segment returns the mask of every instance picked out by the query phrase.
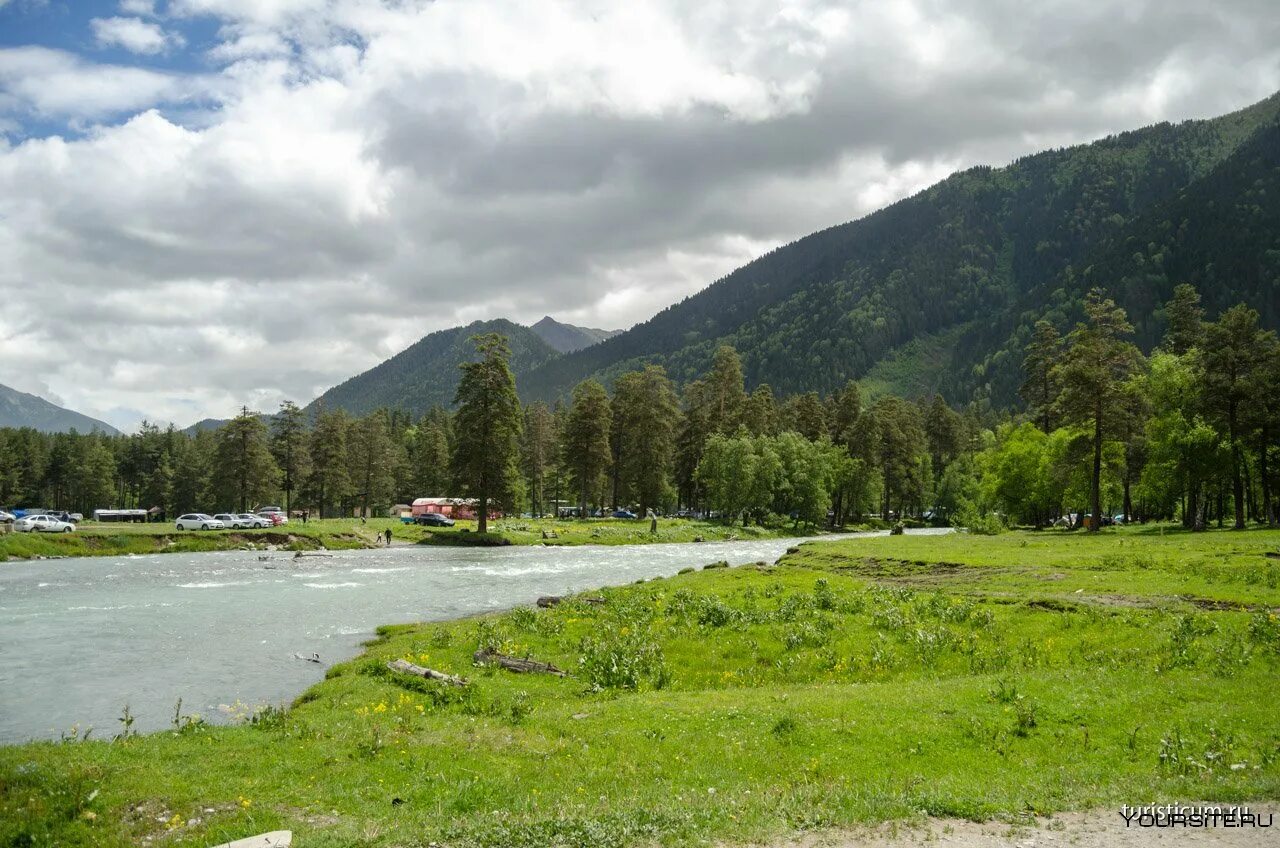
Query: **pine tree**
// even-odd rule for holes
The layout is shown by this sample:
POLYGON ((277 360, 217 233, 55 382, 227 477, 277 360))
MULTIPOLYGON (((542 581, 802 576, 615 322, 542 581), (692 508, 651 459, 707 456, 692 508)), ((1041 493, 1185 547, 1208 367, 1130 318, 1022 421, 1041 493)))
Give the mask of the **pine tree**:
POLYGON ((626 489, 638 502, 641 515, 667 501, 670 488, 670 475, 675 449, 675 436, 680 414, 678 398, 662 366, 650 365, 643 370, 625 374, 615 382, 612 431, 619 447, 617 456, 618 476, 625 483, 626 489))
POLYGON ((310 459, 307 449, 307 436, 306 413, 290 400, 281 402, 280 408, 271 425, 271 450, 280 471, 280 485, 285 497, 286 514, 291 510, 293 493, 297 490, 309 471, 310 459))
POLYGON ((825 408, 817 393, 811 391, 790 398, 784 405, 781 416, 784 430, 797 432, 811 441, 816 441, 828 433, 828 427, 825 408))
POLYGON ((451 475, 450 468, 451 458, 447 427, 448 419, 430 411, 421 418, 414 429, 410 442, 410 482, 419 497, 445 497, 451 487, 451 475))
POLYGON ((579 498, 579 506, 584 515, 590 503, 598 501, 598 494, 603 477, 609 466, 611 455, 610 437, 611 431, 611 411, 609 399, 602 385, 594 380, 586 380, 574 388, 563 433, 562 454, 579 498))
POLYGON ((267 428, 259 415, 244 408, 238 416, 218 430, 213 483, 219 500, 223 505, 235 503, 239 512, 246 512, 251 504, 255 505, 272 497, 278 483, 279 471, 269 449, 267 428))
POLYGON ((862 413, 860 388, 855 381, 851 380, 833 396, 832 408, 829 422, 831 438, 834 444, 847 448, 851 445, 857 425, 862 413))
POLYGON ((1165 304, 1164 311, 1167 324, 1167 329, 1162 346, 1167 352, 1183 355, 1193 348, 1201 346, 1204 334, 1203 310, 1199 293, 1192 285, 1184 283, 1175 287, 1172 298, 1165 304))
POLYGON ((1054 377, 1054 368, 1062 354, 1062 340, 1056 328, 1047 320, 1040 320, 1035 324, 1032 341, 1027 345, 1024 363, 1025 380, 1020 389, 1020 394, 1038 421, 1043 432, 1048 433, 1053 429, 1052 413, 1056 400, 1058 389, 1054 377))
POLYGON ((744 401, 741 418, 741 422, 748 432, 757 436, 769 436, 776 435, 779 429, 776 403, 771 387, 767 384, 762 384, 756 387, 744 401))
POLYGON ((1203 375, 1207 405, 1220 430, 1225 430, 1231 455, 1230 471, 1234 504, 1234 529, 1245 529, 1245 494, 1242 453, 1246 427, 1245 405, 1250 403, 1256 372, 1263 361, 1264 342, 1257 311, 1241 304, 1228 310, 1204 328, 1203 375))
POLYGON ((536 402, 524 408, 523 436, 521 446, 521 464, 525 475, 532 514, 537 517, 545 513, 547 505, 547 480, 552 473, 558 443, 554 416, 545 403, 536 402))
POLYGON ((511 511, 518 504, 522 487, 519 466, 519 442, 522 425, 521 409, 509 363, 511 352, 505 336, 490 333, 471 337, 480 361, 461 364, 462 375, 454 399, 457 410, 454 421, 455 442, 452 465, 454 479, 461 492, 477 499, 478 532, 487 533, 490 500, 495 500, 511 511))
POLYGON ((922 481, 920 477, 920 458, 926 454, 927 446, 919 411, 915 404, 893 396, 886 396, 879 399, 868 414, 875 422, 877 452, 875 458, 882 475, 882 516, 887 520, 892 513, 903 515, 912 503, 918 502, 922 494, 922 481))
POLYGON ((1100 530, 1102 513, 1101 486, 1103 448, 1106 442, 1123 438, 1128 405, 1127 383, 1140 367, 1141 355, 1137 348, 1125 339, 1134 332, 1123 308, 1118 307, 1101 289, 1089 291, 1085 304, 1086 321, 1077 325, 1068 336, 1066 350, 1060 362, 1052 369, 1051 378, 1061 386, 1058 405, 1062 417, 1066 424, 1088 428, 1091 434, 1092 464, 1090 479, 1091 520, 1089 530, 1100 530))
POLYGON ((940 395, 934 394, 924 412, 924 429, 928 443, 932 472, 935 478, 940 478, 950 462, 961 451, 962 429, 962 422, 960 417, 945 401, 940 395))
POLYGON ((706 398, 706 383, 702 380, 696 380, 685 386, 683 397, 683 413, 677 430, 675 472, 678 494, 678 500, 688 507, 700 506, 700 496, 705 487, 697 473, 708 438, 712 433, 706 398))
POLYGON ((364 417, 351 422, 347 437, 348 476, 355 490, 354 494, 359 498, 362 516, 372 517, 375 508, 381 509, 389 505, 392 493, 394 462, 393 442, 390 435, 389 418, 386 410, 378 410, 364 417))
POLYGON ((345 498, 349 490, 347 447, 348 418, 342 410, 327 412, 322 410, 317 414, 315 426, 311 433, 308 448, 313 465, 307 483, 312 502, 316 505, 320 518, 325 517, 327 505, 345 498))
POLYGON ((731 434, 736 432, 740 424, 743 405, 745 398, 743 371, 739 355, 735 349, 728 345, 720 345, 714 355, 710 372, 705 377, 706 390, 704 400, 707 406, 708 422, 712 432, 731 434))

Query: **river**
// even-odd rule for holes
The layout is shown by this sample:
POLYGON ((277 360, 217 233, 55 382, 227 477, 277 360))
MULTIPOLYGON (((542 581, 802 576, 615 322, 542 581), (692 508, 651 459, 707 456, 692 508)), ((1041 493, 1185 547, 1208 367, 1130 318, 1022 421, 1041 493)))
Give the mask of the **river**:
POLYGON ((58 736, 77 724, 103 738, 116 734, 125 704, 136 718, 134 729, 145 731, 167 726, 179 697, 185 713, 198 713, 210 720, 226 720, 223 705, 285 703, 322 677, 327 666, 355 656, 378 624, 449 619, 533 602, 539 594, 559 594, 677 572, 681 568, 725 559, 735 564, 778 558, 796 539, 720 543, 569 547, 452 548, 412 546, 342 552, 296 560, 289 554, 246 551, 66 559, 0 564, 0 743, 58 736), (317 652, 320 665, 293 658, 317 652))
POLYGON ((67 559, 0 564, 0 743, 57 737, 74 726, 93 727, 96 738, 115 736, 126 703, 142 732, 168 726, 178 697, 184 713, 197 713, 212 721, 227 720, 224 705, 285 703, 322 678, 326 667, 354 656, 379 624, 450 619, 534 602, 537 596, 622 584, 720 560, 736 564, 776 559, 798 539, 715 543, 566 547, 453 548, 412 546, 342 552, 296 560, 290 554, 249 551, 67 559), (294 658, 318 653, 320 664, 294 658))

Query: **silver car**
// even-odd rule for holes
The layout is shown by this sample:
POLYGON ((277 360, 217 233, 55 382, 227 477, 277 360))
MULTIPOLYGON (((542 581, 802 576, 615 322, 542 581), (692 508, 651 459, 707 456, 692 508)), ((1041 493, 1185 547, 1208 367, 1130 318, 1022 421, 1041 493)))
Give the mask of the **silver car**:
POLYGON ((50 515, 33 515, 16 520, 14 524, 14 530, 18 532, 74 532, 76 528, 73 523, 64 521, 50 515))
POLYGON ((189 513, 181 516, 177 519, 175 525, 177 530, 217 530, 226 529, 225 523, 203 513, 189 513))

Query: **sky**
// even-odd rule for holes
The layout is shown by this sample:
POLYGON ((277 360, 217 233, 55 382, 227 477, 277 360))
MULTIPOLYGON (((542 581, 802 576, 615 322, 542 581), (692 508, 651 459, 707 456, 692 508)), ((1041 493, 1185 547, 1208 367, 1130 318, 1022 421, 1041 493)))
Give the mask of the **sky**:
POLYGON ((866 214, 972 164, 1003 164, 1022 155, 1160 121, 1214 116, 1250 104, 1280 89, 1280 19, 1273 0, 1041 0, 878 0, 874 2, 547 2, 543 0, 0 0, 0 382, 131 430, 143 419, 181 425, 250 408, 272 411, 285 397, 301 403, 439 329, 498 316, 529 324, 546 314, 571 323, 609 328, 632 326, 781 243, 866 214))

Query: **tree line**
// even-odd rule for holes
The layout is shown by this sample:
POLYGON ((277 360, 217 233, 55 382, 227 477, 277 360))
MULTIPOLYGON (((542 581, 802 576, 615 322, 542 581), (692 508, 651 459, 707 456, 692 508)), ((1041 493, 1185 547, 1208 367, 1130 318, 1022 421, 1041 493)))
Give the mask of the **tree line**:
POLYGON ((473 337, 476 359, 463 365, 452 411, 437 407, 416 420, 396 409, 380 409, 361 417, 321 407, 312 416, 287 400, 269 418, 246 409, 220 429, 189 434, 145 423, 134 435, 44 434, 28 429, 0 430, 0 503, 44 506, 88 513, 98 507, 160 507, 169 515, 192 511, 246 510, 270 501, 324 515, 376 514, 419 495, 478 498, 483 516, 492 508, 543 515, 574 506, 579 514, 628 506, 640 512, 707 511, 726 521, 846 525, 875 517, 957 523, 982 528, 1067 521, 1095 529, 1102 523, 1084 516, 1181 520, 1188 528, 1277 520, 1275 451, 1280 430, 1280 341, 1242 304, 1207 322, 1194 287, 1182 285, 1162 310, 1168 332, 1149 357, 1138 351, 1126 313, 1098 289, 1087 295, 1081 320, 1064 335, 1048 320, 1037 323, 1023 363, 1025 411, 997 414, 976 405, 957 411, 936 395, 911 400, 891 395, 866 396, 854 380, 824 397, 813 391, 778 399, 765 383, 747 391, 738 352, 719 346, 703 376, 679 388, 658 364, 623 373, 608 387, 593 378, 580 382, 563 403, 520 403, 506 339, 493 333, 473 337))

